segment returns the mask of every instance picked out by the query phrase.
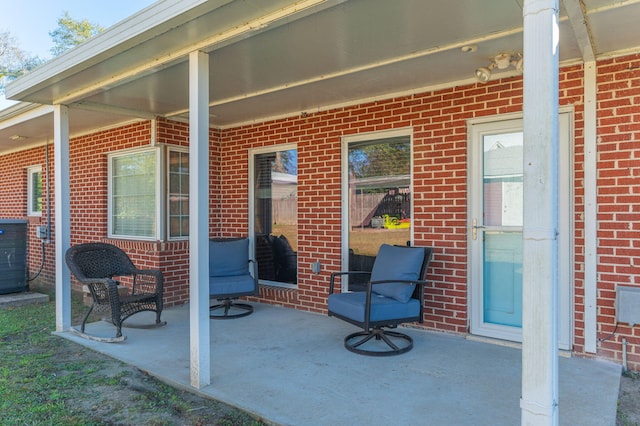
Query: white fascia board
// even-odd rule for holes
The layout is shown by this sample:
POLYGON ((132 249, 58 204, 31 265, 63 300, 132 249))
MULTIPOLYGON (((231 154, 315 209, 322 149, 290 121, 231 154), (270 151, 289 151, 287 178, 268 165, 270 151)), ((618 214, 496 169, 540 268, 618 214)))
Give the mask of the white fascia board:
POLYGON ((234 0, 218 0, 214 1, 200 0, 162 0, 121 21, 95 37, 51 60, 27 74, 10 83, 6 87, 6 97, 12 99, 19 99, 47 84, 48 80, 54 78, 59 80, 76 73, 110 57, 114 56, 181 24, 194 18, 186 12, 200 5, 208 4, 210 9, 215 9, 234 0))
POLYGON ((44 105, 22 102, 1 111, 0 112, 0 130, 8 128, 15 125, 23 123, 47 114, 53 113, 53 107, 48 105, 44 105))

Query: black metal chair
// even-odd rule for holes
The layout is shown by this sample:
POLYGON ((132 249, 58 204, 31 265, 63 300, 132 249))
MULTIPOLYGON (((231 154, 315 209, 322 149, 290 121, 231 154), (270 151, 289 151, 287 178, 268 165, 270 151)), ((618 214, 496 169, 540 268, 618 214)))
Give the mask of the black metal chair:
POLYGON ((143 270, 136 268, 126 253, 117 246, 106 243, 87 243, 73 246, 66 251, 65 258, 66 262, 71 272, 79 282, 87 287, 91 295, 93 302, 83 320, 80 332, 73 328, 71 330, 86 338, 106 342, 118 342, 127 339, 122 334, 121 329, 125 320, 134 314, 144 311, 151 311, 156 313, 156 323, 141 327, 157 327, 167 324, 160 319, 163 306, 163 273, 158 270, 143 270), (115 338, 104 338, 90 335, 85 333, 85 326, 90 313, 93 311, 109 313, 111 322, 116 326, 117 332, 115 338), (132 286, 127 295, 120 295, 118 287, 118 277, 130 277, 132 286))
POLYGON ((336 317, 364 329, 346 336, 344 340, 345 348, 357 354, 376 356, 385 356, 402 354, 412 349, 414 340, 408 335, 395 331, 385 330, 385 328, 396 328, 399 324, 413 322, 423 322, 424 296, 424 288, 427 268, 432 256, 432 247, 415 247, 393 246, 384 244, 380 248, 371 272, 354 271, 346 272, 336 272, 331 274, 328 302, 328 315, 336 317), (369 279, 364 291, 334 293, 336 277, 350 276, 368 275, 369 279))
POLYGON ((210 306, 210 319, 229 319, 247 316, 253 312, 253 308, 250 304, 233 302, 237 298, 245 296, 259 295, 257 262, 249 257, 249 238, 221 238, 210 240, 209 253, 209 287, 210 299, 221 302, 210 306))

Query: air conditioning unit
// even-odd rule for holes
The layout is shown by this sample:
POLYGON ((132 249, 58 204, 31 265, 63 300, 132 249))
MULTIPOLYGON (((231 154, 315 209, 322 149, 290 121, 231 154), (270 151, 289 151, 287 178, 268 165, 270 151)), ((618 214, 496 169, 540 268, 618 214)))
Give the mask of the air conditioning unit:
POLYGON ((0 294, 23 292, 28 290, 27 279, 27 265, 26 261, 27 249, 27 233, 28 223, 26 220, 4 219, 0 219, 0 294))

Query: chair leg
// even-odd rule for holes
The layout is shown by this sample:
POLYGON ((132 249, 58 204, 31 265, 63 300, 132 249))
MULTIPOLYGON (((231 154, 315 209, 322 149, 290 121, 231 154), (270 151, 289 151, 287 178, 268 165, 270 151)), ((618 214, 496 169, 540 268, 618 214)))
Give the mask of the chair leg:
POLYGON ((358 354, 372 356, 387 356, 403 354, 407 352, 413 348, 413 341, 411 337, 402 333, 394 331, 386 331, 381 328, 374 328, 369 331, 362 331, 350 334, 344 338, 344 345, 347 350, 358 354), (360 347, 374 338, 377 341, 383 341, 391 350, 377 349, 379 350, 362 348, 360 347), (399 345, 400 342, 404 344, 399 345))
POLYGON ((84 333, 85 331, 85 326, 86 322, 94 308, 94 304, 92 303, 84 317, 81 326, 81 332, 84 333))

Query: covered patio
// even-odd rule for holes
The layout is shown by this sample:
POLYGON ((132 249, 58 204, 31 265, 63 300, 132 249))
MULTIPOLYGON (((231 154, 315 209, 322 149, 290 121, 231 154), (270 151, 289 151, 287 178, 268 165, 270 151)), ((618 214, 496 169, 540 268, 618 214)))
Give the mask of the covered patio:
MULTIPOLYGON (((582 245, 570 262, 581 283, 576 293, 570 288, 570 312, 565 316, 574 339, 569 346, 583 356, 596 356, 602 325, 598 310, 597 237, 597 60, 637 52, 636 18, 640 12, 640 1, 589 0, 459 1, 315 0, 232 1, 163 0, 9 85, 6 94, 23 102, 1 115, 0 147, 11 152, 53 142, 55 221, 47 226, 54 229, 57 331, 69 339, 71 278, 63 257, 69 246, 85 239, 107 239, 106 162, 101 158, 100 167, 72 164, 103 143, 99 132, 132 123, 149 122, 149 135, 119 143, 156 149, 167 141, 162 125, 187 127, 172 142, 189 150, 189 240, 171 241, 161 232, 146 239, 165 274, 175 271, 164 246, 178 245, 184 274, 168 284, 176 290, 173 301, 190 303, 165 311, 169 327, 151 331, 126 330, 130 339, 123 345, 84 343, 172 382, 215 397, 281 424, 401 424, 517 424, 522 413, 522 424, 555 424, 559 411, 562 424, 609 424, 614 421, 619 367, 603 362, 558 357, 558 152, 559 67, 565 67, 580 86, 561 89, 579 100, 562 100, 577 110, 581 146, 579 170, 572 182, 580 182, 580 221, 575 237, 582 245), (238 187, 228 188, 233 206, 217 191, 230 169, 248 169, 248 152, 269 145, 297 143, 307 162, 301 185, 306 211, 321 209, 301 222, 297 287, 283 292, 296 295, 300 311, 326 312, 327 274, 344 266, 349 251, 340 224, 340 143, 349 134, 409 128, 415 140, 411 174, 417 202, 412 242, 436 247, 438 287, 430 296, 452 299, 426 326, 459 334, 450 336, 415 330, 416 349, 402 357, 382 360, 357 357, 341 348, 347 327, 320 315, 260 305, 255 315, 242 320, 211 324, 208 317, 208 239, 216 235, 252 233, 246 176, 238 187), (523 199, 525 204, 524 231, 522 350, 468 340, 471 278, 468 244, 477 227, 466 200, 449 197, 470 192, 466 148, 468 119, 511 114, 523 117, 526 145, 523 199), (410 106, 370 114, 372 121, 356 126, 346 119, 318 137, 314 119, 323 113, 396 99, 420 103, 441 89, 459 90, 433 98, 417 115, 410 106), (81 213, 77 169, 105 169, 97 179, 105 193, 96 207, 103 226, 80 234, 81 213), (308 120, 300 127, 311 131, 295 139, 270 127, 297 118, 308 120), (451 205, 440 205, 432 198, 438 187, 451 205), (245 128, 266 123, 258 136, 244 134, 245 128), (323 274, 312 274, 309 265, 322 259, 323 274), (451 157, 459 161, 453 175, 446 174, 451 157), (96 134, 80 153, 79 138, 96 134), (318 202, 319 190, 329 186, 335 190, 318 202), (459 106, 466 97, 484 105, 459 106), (448 206, 459 212, 451 222, 448 206), (241 155, 237 162, 228 156, 229 151, 241 155), (477 93, 488 85, 492 93, 477 93)), ((117 240, 136 248, 135 238, 117 240)))
MULTIPOLYGON (((216 399, 249 412, 270 424, 287 425, 512 425, 520 423, 520 409, 517 396, 521 393, 521 350, 516 346, 501 345, 447 334, 411 329, 404 330, 414 338, 414 350, 397 357, 379 358, 356 355, 343 348, 343 337, 355 330, 353 326, 327 316, 255 303, 255 314, 237 320, 213 321, 210 328, 211 384, 195 390, 190 386, 189 357, 189 306, 168 309, 162 314, 168 326, 150 330, 124 328, 127 340, 120 344, 107 344, 83 339, 69 332, 58 333, 63 337, 132 365, 172 385, 216 399)), ((621 366, 605 361, 563 357, 559 361, 559 425, 599 426, 615 424, 621 366)), ((106 336, 113 335, 114 327, 105 321, 87 325, 87 331, 106 336)), ((129 321, 144 323, 144 315, 132 317, 129 321)))

